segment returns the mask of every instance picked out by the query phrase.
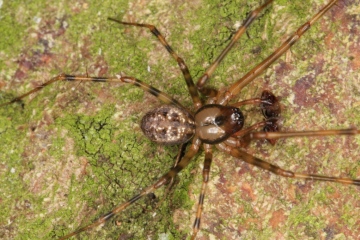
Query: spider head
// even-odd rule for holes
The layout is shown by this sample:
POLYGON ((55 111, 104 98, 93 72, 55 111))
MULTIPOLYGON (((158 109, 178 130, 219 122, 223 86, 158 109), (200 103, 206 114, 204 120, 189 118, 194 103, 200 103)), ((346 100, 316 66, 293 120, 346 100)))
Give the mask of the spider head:
POLYGON ((238 108, 230 106, 224 106, 216 104, 209 104, 200 108, 195 114, 196 134, 202 142, 210 144, 214 144, 219 143, 227 139, 233 134, 243 128, 244 121, 244 117, 242 113, 238 108))

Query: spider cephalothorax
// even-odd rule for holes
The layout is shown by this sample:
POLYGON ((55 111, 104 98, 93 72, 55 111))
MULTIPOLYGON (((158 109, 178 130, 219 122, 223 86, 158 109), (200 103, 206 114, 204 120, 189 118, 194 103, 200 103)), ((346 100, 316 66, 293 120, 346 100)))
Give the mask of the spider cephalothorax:
POLYGON ((230 106, 224 106, 216 104, 209 104, 205 105, 198 110, 195 115, 196 129, 196 134, 202 142, 210 144, 215 144, 223 141, 229 138, 233 134, 241 130, 244 124, 244 117, 242 113, 239 108, 234 107, 230 106))

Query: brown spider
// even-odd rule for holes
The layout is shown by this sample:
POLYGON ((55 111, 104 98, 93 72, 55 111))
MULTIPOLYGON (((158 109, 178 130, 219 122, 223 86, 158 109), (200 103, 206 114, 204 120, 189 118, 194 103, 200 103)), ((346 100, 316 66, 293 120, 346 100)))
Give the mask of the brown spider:
MULTIPOLYGON (((194 239, 199 228, 203 201, 208 180, 212 155, 212 145, 229 154, 244 161, 282 176, 323 181, 333 181, 348 184, 360 185, 360 180, 294 173, 283 170, 246 153, 242 150, 254 139, 267 139, 271 141, 281 138, 301 136, 348 135, 359 134, 358 130, 352 129, 297 132, 278 132, 278 122, 280 111, 280 105, 277 98, 270 91, 264 91, 262 97, 228 104, 245 86, 259 75, 271 64, 286 51, 297 41, 297 35, 292 36, 273 54, 238 81, 222 92, 206 87, 205 84, 221 61, 236 41, 245 31, 249 25, 257 16, 260 11, 273 1, 268 1, 251 13, 241 29, 237 31, 229 45, 199 80, 195 86, 186 65, 176 54, 157 30, 152 25, 121 22, 115 19, 109 19, 122 24, 149 28, 178 63, 182 71, 195 107, 195 113, 190 112, 178 102, 166 94, 132 77, 122 76, 113 78, 87 77, 75 76, 62 74, 54 78, 37 88, 1 105, 2 106, 18 101, 24 97, 56 81, 82 81, 105 82, 123 82, 132 84, 152 94, 168 105, 162 106, 146 114, 142 121, 141 125, 145 135, 155 142, 170 144, 181 144, 193 139, 191 145, 183 157, 179 152, 180 159, 177 165, 151 186, 140 193, 127 202, 119 206, 92 224, 82 228, 61 238, 65 239, 102 223, 142 197, 167 184, 186 166, 197 152, 202 142, 205 152, 205 160, 203 174, 203 184, 192 237, 194 239), (244 117, 238 107, 247 104, 259 104, 265 120, 243 129, 244 117), (198 91, 208 98, 205 105, 201 100, 198 95, 198 91), (257 129, 264 129, 258 133, 257 129)), ((338 1, 332 1, 318 13, 318 14, 297 31, 299 38, 315 20, 333 6, 338 1)))

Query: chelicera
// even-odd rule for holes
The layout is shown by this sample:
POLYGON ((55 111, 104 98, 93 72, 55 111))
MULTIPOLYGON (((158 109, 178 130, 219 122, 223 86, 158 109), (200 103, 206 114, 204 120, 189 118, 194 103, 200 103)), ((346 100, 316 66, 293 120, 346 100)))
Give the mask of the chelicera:
POLYGON ((145 196, 172 182, 179 172, 186 167, 203 146, 205 154, 203 173, 203 180, 191 239, 195 239, 200 229, 201 218, 212 159, 213 146, 222 151, 234 157, 242 160, 250 164, 284 177, 311 180, 336 182, 344 184, 360 185, 360 180, 355 179, 291 172, 253 156, 245 151, 246 146, 253 140, 267 139, 274 145, 277 139, 290 137, 342 135, 357 135, 360 131, 356 129, 327 130, 292 132, 281 132, 278 121, 281 113, 281 106, 277 97, 269 91, 265 90, 260 97, 240 101, 236 100, 238 95, 244 87, 261 74, 282 55, 322 16, 338 1, 332 0, 307 22, 303 25, 291 36, 272 54, 238 80, 225 89, 220 91, 206 86, 208 80, 233 46, 263 9, 274 1, 269 0, 251 12, 242 25, 236 32, 227 46, 195 84, 183 59, 176 54, 159 31, 153 25, 124 22, 112 18, 108 19, 121 24, 149 29, 177 62, 182 72, 195 108, 193 113, 176 100, 165 93, 133 77, 127 76, 105 77, 93 77, 62 74, 55 77, 46 82, 39 87, 0 105, 4 106, 19 101, 23 98, 57 81, 121 82, 131 84, 155 96, 165 104, 145 114, 141 122, 141 129, 150 140, 160 144, 179 144, 183 150, 189 142, 186 151, 180 151, 178 155, 178 162, 158 180, 124 203, 119 205, 111 211, 92 223, 60 238, 66 239, 84 232, 104 223, 145 196), (264 120, 244 128, 244 115, 240 109, 241 105, 259 105, 264 120), (200 99, 200 94, 206 97, 205 103, 200 99))

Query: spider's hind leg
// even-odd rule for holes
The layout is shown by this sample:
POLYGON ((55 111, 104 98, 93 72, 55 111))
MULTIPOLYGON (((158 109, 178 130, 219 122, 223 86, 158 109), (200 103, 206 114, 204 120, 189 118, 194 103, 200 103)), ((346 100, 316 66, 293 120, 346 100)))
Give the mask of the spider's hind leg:
POLYGON ((194 138, 191 145, 185 154, 175 167, 173 167, 153 184, 148 187, 144 189, 138 194, 133 197, 127 201, 117 206, 109 212, 98 219, 92 223, 80 228, 79 229, 64 236, 58 240, 64 240, 100 225, 106 222, 118 214, 122 212, 127 208, 132 205, 139 200, 163 186, 169 184, 169 182, 177 176, 177 174, 187 166, 196 154, 198 152, 201 142, 198 138, 194 138))
POLYGON ((142 90, 151 94, 158 98, 161 101, 166 104, 172 104, 178 107, 178 108, 185 109, 179 102, 167 94, 145 83, 140 80, 133 77, 124 76, 114 77, 98 77, 80 76, 61 74, 45 82, 39 86, 7 102, 0 104, 0 107, 8 105, 16 102, 20 102, 24 98, 31 94, 39 91, 45 87, 55 82, 60 81, 68 81, 70 82, 77 81, 81 82, 82 81, 98 82, 107 83, 113 82, 118 83, 126 83, 131 84, 142 89, 142 90))
POLYGON ((4 103, 0 104, 0 108, 1 107, 17 102, 21 103, 23 107, 22 99, 26 97, 31 94, 39 91, 45 87, 53 83, 58 81, 62 81, 66 80, 66 76, 65 74, 61 74, 57 76, 56 76, 42 84, 31 90, 17 97, 16 97, 9 101, 4 103))

